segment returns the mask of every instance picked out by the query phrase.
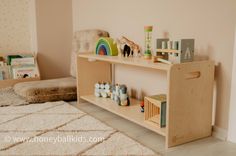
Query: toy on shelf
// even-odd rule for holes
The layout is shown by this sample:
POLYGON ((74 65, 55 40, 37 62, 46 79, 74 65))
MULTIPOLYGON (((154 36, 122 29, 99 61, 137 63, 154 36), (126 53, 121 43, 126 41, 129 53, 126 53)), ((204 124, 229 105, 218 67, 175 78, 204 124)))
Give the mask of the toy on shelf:
POLYGON ((98 55, 104 55, 113 56, 117 56, 118 54, 117 44, 116 44, 112 38, 106 37, 103 37, 99 38, 99 39, 96 44, 96 49, 95 53, 98 55))
POLYGON ((95 84, 95 89, 94 94, 96 97, 100 97, 107 98, 111 97, 111 85, 108 83, 103 82, 101 83, 99 82, 95 84))
POLYGON ((143 99, 140 103, 140 108, 141 106, 140 111, 143 112, 144 112, 144 103, 143 99))
POLYGON ((147 26, 144 28, 145 32, 145 45, 144 58, 147 59, 151 59, 152 55, 151 46, 152 42, 151 44, 152 36, 152 31, 153 27, 151 26, 147 26))
POLYGON ((145 97, 145 105, 144 103, 145 111, 145 121, 153 123, 157 125, 161 128, 166 126, 166 95, 164 94, 160 94, 162 95, 156 95, 148 97, 145 97))
POLYGON ((109 84, 111 83, 101 82, 103 83, 98 82, 93 86, 95 87, 94 94, 96 97, 109 98, 110 98, 115 101, 118 105, 123 106, 129 106, 130 104, 130 102, 127 90, 127 86, 125 85, 120 85, 118 84, 114 85, 109 84))
POLYGON ((118 105, 123 106, 128 106, 130 105, 130 101, 127 90, 127 86, 125 85, 121 85, 117 84, 112 87, 112 92, 111 96, 112 100, 114 100, 118 105))
POLYGON ((124 57, 134 56, 136 57, 140 56, 140 52, 141 52, 140 46, 127 38, 123 36, 122 37, 121 39, 117 39, 117 47, 120 55, 124 57))
POLYGON ((182 39, 178 41, 171 41, 168 39, 157 39, 157 46, 156 44, 157 50, 156 55, 153 60, 156 61, 158 61, 166 63, 180 63, 189 62, 193 61, 194 55, 194 39, 182 39), (167 61, 169 62, 166 62, 167 61))
POLYGON ((140 91, 139 99, 140 101, 140 112, 144 113, 145 109, 144 111, 144 100, 145 96, 143 91, 140 91))

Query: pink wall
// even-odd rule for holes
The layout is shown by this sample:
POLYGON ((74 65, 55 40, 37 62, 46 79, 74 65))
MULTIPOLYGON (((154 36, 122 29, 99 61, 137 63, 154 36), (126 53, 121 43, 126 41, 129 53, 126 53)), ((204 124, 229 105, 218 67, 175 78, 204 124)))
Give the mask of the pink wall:
MULTIPOLYGON (((179 0, 177 1, 169 0, 106 0, 73 0, 73 7, 74 31, 83 29, 94 28, 99 28, 109 31, 112 37, 116 38, 124 35, 143 46, 144 42, 144 33, 143 29, 145 25, 153 25, 154 27, 153 38, 163 37, 164 34, 169 34, 169 37, 173 39, 186 38, 195 38, 196 46, 196 54, 208 56, 217 63, 216 74, 217 84, 216 86, 217 90, 216 101, 216 115, 215 122, 216 126, 225 129, 228 127, 228 120, 230 92, 232 69, 232 62, 234 38, 234 32, 236 8, 236 1, 234 0, 219 1, 211 0, 200 1, 192 0, 179 0)), ((165 74, 152 73, 151 71, 143 73, 141 68, 140 72, 128 67, 122 67, 118 66, 116 72, 116 81, 125 82, 137 90, 141 90, 141 88, 146 92, 151 94, 165 91, 165 74)))
POLYGON ((69 76, 70 57, 72 40, 72 0, 36 0, 36 7, 37 25, 38 47, 38 56, 39 66, 41 73, 43 79, 56 78, 60 77, 69 76))

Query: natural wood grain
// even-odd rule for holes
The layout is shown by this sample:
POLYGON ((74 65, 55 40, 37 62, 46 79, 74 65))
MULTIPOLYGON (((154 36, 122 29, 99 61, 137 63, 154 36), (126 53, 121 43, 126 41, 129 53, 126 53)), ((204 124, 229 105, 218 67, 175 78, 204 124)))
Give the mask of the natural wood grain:
POLYGON ((167 114, 168 112, 167 141, 167 147, 171 147, 205 137, 210 136, 212 131, 212 113, 213 93, 214 71, 214 62, 208 61, 204 61, 200 62, 194 62, 186 64, 179 64, 173 65, 170 71, 169 76, 169 88, 168 103, 167 107, 168 109, 167 114), (195 76, 199 72, 201 76, 195 76), (192 73, 193 77, 189 78, 192 73))

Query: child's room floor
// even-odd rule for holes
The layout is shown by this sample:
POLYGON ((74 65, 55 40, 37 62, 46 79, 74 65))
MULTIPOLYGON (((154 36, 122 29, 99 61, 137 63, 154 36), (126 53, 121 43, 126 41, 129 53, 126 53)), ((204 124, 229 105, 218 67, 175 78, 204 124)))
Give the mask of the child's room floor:
POLYGON ((69 103, 77 107, 83 111, 91 115, 110 126, 124 133, 146 146, 150 148, 161 155, 174 156, 230 156, 236 156, 236 144, 231 143, 222 141, 212 137, 207 138, 196 141, 176 147, 165 150, 165 141, 163 137, 149 130, 131 122, 116 115, 98 107, 92 104, 87 103, 79 104, 78 106, 76 102, 71 102, 69 103))

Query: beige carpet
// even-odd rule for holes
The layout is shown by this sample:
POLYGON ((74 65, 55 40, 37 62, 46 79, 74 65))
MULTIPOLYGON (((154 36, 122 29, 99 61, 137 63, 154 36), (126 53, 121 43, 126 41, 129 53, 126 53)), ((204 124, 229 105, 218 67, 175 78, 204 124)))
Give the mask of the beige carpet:
POLYGON ((27 101, 16 94, 15 93, 13 89, 14 88, 9 87, 11 88, 8 88, 0 89, 0 107, 12 105, 21 105, 28 104, 28 102, 25 102, 27 101))
POLYGON ((20 155, 24 156, 31 155, 98 155, 156 155, 153 151, 118 131, 108 126, 96 119, 72 106, 62 101, 60 102, 53 102, 41 104, 35 104, 20 106, 0 107, 0 155, 20 155))

